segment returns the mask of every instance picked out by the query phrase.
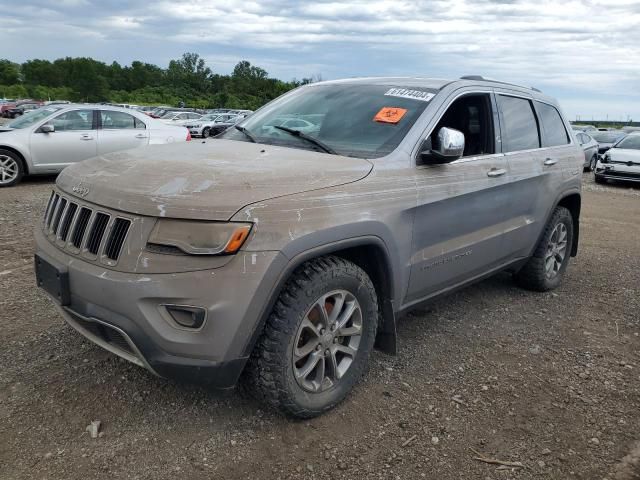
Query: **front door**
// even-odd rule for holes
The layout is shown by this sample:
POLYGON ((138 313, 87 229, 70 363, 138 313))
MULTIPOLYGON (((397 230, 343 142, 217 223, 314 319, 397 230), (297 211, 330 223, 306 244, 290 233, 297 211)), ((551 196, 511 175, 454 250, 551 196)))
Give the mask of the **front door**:
POLYGON ((70 164, 96 156, 97 152, 97 131, 94 120, 93 110, 87 109, 70 110, 60 114, 46 123, 54 126, 55 131, 48 133, 42 133, 39 128, 35 129, 30 138, 30 147, 33 164, 44 169, 50 166, 52 170, 57 170, 70 164))
POLYGON ((483 274, 504 263, 507 256, 502 245, 506 219, 504 211, 511 201, 508 194, 508 164, 502 153, 497 152, 496 139, 497 125, 494 125, 494 103, 490 93, 467 94, 455 100, 447 109, 431 134, 432 140, 441 127, 455 128, 465 134, 465 152, 463 157, 450 163, 422 166, 416 167, 417 205, 414 222, 410 280, 406 302, 412 303, 483 274))

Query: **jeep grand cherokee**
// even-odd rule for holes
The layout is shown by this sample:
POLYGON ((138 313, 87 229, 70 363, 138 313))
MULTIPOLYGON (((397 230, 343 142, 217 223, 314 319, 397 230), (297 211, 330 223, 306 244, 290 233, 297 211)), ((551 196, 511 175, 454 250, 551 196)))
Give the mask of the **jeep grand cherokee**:
POLYGON ((556 102, 537 90, 473 77, 452 81, 411 78, 354 79, 309 84, 283 95, 216 139, 148 148, 103 156, 66 168, 59 177, 37 232, 36 272, 38 284, 52 296, 67 322, 96 344, 161 376, 203 382, 218 387, 232 387, 240 379, 264 401, 295 417, 310 417, 325 412, 343 399, 362 376, 374 345, 390 354, 396 351, 396 317, 416 305, 500 271, 511 271, 519 285, 540 292, 557 287, 578 244, 582 155, 556 102), (305 130, 295 128, 297 118, 305 130))

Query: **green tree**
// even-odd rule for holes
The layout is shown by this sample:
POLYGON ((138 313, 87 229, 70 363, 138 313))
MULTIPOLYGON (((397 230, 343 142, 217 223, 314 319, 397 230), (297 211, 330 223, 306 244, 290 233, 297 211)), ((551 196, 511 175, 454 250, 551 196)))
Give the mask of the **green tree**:
POLYGON ((19 83, 20 79, 20 65, 12 62, 6 59, 0 59, 0 84, 6 85, 15 84, 19 83))

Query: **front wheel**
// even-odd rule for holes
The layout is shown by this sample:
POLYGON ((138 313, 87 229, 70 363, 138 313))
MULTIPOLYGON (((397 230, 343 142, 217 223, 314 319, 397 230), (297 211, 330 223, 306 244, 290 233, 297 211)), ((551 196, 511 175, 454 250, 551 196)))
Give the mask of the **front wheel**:
POLYGON ((572 214, 567 208, 559 206, 554 211, 532 256, 520 271, 515 276, 517 283, 521 286, 528 289, 543 292, 557 288, 561 282, 568 264, 573 243, 574 228, 572 214))
POLYGON ((604 184, 606 183, 606 179, 601 175, 596 174, 594 175, 595 183, 600 184, 604 184))
POLYGON ((14 153, 8 150, 0 149, 0 187, 6 187, 13 186, 20 182, 24 174, 24 166, 21 159, 14 153))
POLYGON ((590 161, 589 168, 590 171, 595 171, 596 166, 597 162, 597 156, 594 154, 591 159, 590 161))
POLYGON ((202 137, 204 138, 208 138, 210 135, 210 129, 209 127, 205 127, 202 132, 202 137))
POLYGON ((287 282, 280 295, 251 358, 245 376, 245 383, 256 397, 265 400, 273 407, 290 416, 301 418, 311 418, 331 409, 345 398, 365 372, 375 339, 378 320, 377 299, 375 289, 368 275, 358 266, 339 257, 330 256, 309 261, 298 268, 287 282))

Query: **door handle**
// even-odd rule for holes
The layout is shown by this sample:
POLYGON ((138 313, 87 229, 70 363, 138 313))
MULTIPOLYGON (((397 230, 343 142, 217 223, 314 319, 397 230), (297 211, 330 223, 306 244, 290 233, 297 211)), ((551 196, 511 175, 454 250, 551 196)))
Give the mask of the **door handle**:
POLYGON ((551 166, 556 164, 558 159, 548 158, 544 161, 544 165, 547 166, 551 166))
POLYGON ((492 177, 498 177, 503 175, 506 173, 506 169, 494 169, 496 168, 492 169, 487 172, 487 176, 492 177))
POLYGON ((147 135, 143 134, 138 134, 134 136, 136 137, 134 138, 143 139, 148 138, 147 135))
POLYGON ((93 137, 87 134, 82 134, 84 135, 81 135, 80 139, 83 140, 92 140, 93 138, 93 137))

